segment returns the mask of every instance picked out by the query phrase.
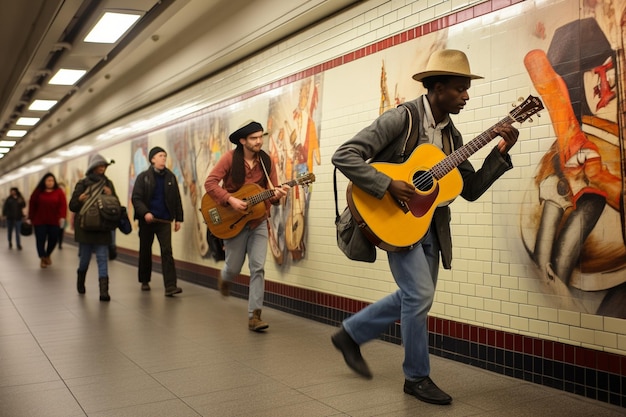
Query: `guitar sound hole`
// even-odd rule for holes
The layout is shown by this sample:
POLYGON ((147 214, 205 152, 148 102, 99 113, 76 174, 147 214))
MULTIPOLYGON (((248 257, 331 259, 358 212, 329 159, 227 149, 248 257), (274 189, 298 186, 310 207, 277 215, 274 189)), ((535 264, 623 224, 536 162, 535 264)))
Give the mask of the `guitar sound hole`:
POLYGON ((434 179, 429 171, 417 171, 413 177, 413 184, 418 191, 426 192, 432 189, 434 185, 434 179))

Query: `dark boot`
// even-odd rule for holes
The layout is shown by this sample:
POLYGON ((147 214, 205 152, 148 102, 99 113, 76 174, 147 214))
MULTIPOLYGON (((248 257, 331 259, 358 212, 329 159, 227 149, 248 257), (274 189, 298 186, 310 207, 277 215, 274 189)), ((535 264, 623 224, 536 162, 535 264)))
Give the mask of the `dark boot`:
POLYGON ((107 277, 100 277, 99 280, 100 297, 100 301, 110 301, 110 297, 108 292, 109 286, 109 278, 107 277))
POLYGON ((85 271, 77 270, 77 290, 79 294, 85 294, 86 290, 85 287, 85 283, 86 275, 87 271, 85 271))

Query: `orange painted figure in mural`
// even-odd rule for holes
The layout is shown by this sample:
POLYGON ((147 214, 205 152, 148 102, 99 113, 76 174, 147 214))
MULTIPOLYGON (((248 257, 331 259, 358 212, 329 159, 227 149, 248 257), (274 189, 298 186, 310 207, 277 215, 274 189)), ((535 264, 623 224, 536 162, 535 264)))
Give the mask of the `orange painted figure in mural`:
POLYGON ((614 51, 594 18, 587 18, 569 23, 557 29, 548 52, 536 49, 526 54, 524 63, 535 88, 541 96, 549 112, 556 139, 539 164, 535 185, 539 192, 539 201, 524 213, 523 238, 547 292, 558 296, 554 298, 557 307, 626 318, 624 282, 623 267, 626 255, 625 247, 620 234, 606 238, 606 231, 624 230, 624 218, 620 227, 613 223, 610 208, 619 214, 621 210, 623 179, 616 175, 620 169, 620 151, 614 142, 621 143, 617 112, 618 107, 616 91, 618 87, 614 51), (574 289, 593 291, 599 295, 601 290, 609 290, 597 309, 590 303, 583 303, 584 293, 573 294, 574 289), (586 34, 583 42, 580 33, 586 34))

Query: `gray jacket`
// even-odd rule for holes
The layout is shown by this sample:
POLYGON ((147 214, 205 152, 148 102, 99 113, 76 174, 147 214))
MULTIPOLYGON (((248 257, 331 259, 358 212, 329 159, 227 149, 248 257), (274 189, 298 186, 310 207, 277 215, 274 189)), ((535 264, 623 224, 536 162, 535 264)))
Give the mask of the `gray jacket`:
MULTIPOLYGON (((408 126, 408 110, 402 105, 385 112, 370 125, 362 130, 336 150, 332 158, 332 163, 351 181, 361 189, 380 199, 384 196, 393 178, 373 168, 368 162, 381 162, 402 163, 409 157, 414 149, 404 149, 408 126)), ((476 172, 470 162, 466 160, 457 166, 464 182, 461 196, 468 201, 476 200, 505 172, 513 167, 509 155, 504 156, 494 147, 490 154, 486 157, 481 168, 476 172)), ((447 269, 451 269, 452 253, 452 245, 450 229, 450 211, 448 206, 435 209, 431 228, 435 228, 439 240, 443 266, 447 269)), ((422 121, 425 113, 423 99, 419 97, 408 104, 416 106, 419 119, 413 121, 413 126, 421 131, 423 127, 422 121)), ((455 150, 463 145, 462 136, 451 121, 447 128, 455 150)))
POLYGON ((69 203, 69 210, 75 213, 74 220, 74 227, 75 241, 81 243, 99 245, 110 245, 112 242, 112 236, 111 231, 85 231, 80 226, 80 217, 79 213, 84 204, 79 198, 89 187, 97 183, 103 178, 105 181, 105 185, 111 189, 113 195, 117 196, 114 185, 108 177, 104 176, 97 176, 94 174, 89 174, 77 183, 75 187, 69 203))

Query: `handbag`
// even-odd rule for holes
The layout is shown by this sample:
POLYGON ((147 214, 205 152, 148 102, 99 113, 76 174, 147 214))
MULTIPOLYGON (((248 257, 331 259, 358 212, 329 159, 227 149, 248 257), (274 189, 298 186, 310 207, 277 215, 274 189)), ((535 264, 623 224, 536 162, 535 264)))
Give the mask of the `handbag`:
POLYGON ((121 206, 118 198, 113 195, 101 194, 105 184, 104 179, 98 183, 91 185, 88 190, 89 196, 83 205, 79 213, 80 218, 79 224, 80 228, 86 231, 112 231, 118 228, 121 215, 121 206))
POLYGON ((24 221, 21 223, 20 230, 20 234, 23 236, 29 236, 32 234, 33 230, 33 228, 32 224, 24 221))
POLYGON ((334 175, 334 188, 336 216, 335 222, 337 238, 337 244, 339 248, 348 258, 352 260, 371 263, 375 262, 377 254, 375 245, 369 241, 355 221, 348 207, 345 208, 343 212, 339 215, 337 196, 337 183, 336 176, 337 168, 335 168, 334 175))
POLYGON ((128 215, 127 207, 121 206, 121 215, 118 227, 121 232, 126 235, 130 234, 132 231, 132 225, 128 215))

